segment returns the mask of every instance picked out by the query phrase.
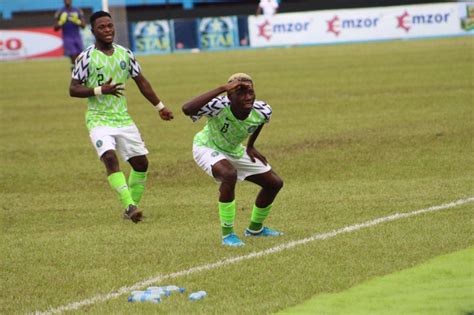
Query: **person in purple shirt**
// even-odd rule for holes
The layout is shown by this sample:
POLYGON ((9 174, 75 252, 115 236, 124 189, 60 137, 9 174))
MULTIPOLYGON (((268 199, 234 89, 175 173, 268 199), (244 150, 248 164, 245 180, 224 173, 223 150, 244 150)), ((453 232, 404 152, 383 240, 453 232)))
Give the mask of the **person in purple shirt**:
POLYGON ((80 28, 85 28, 86 24, 82 10, 78 8, 72 7, 72 0, 64 0, 64 7, 56 11, 54 29, 56 31, 62 29, 62 33, 64 49, 64 54, 70 57, 73 68, 76 57, 83 51, 83 44, 80 32, 80 28))

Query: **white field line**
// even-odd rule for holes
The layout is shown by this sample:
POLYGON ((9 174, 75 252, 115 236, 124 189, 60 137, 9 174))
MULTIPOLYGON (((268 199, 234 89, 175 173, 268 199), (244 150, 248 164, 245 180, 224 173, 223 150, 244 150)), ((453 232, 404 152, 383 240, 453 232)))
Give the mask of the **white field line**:
POLYGON ((55 314, 67 311, 76 310, 84 306, 107 301, 118 297, 134 290, 138 290, 147 286, 153 285, 166 279, 172 279, 222 267, 243 261, 264 256, 282 251, 317 240, 325 240, 336 236, 340 234, 349 233, 380 224, 426 213, 438 211, 451 208, 469 203, 474 202, 474 196, 465 199, 461 199, 453 202, 405 213, 398 213, 345 227, 325 233, 315 234, 309 237, 302 239, 275 246, 265 250, 244 255, 225 259, 212 263, 194 267, 173 273, 158 276, 141 281, 129 286, 125 286, 113 292, 102 294, 80 301, 49 309, 43 312, 37 311, 33 313, 38 315, 43 314, 55 314))

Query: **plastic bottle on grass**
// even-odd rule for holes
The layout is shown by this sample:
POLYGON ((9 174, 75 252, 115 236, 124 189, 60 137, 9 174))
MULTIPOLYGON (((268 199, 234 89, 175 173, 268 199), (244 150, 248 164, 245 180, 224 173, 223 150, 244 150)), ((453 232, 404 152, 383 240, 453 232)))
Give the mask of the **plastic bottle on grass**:
POLYGON ((169 292, 169 294, 170 294, 174 292, 178 292, 182 293, 185 292, 185 288, 181 288, 177 286, 173 285, 170 285, 161 287, 165 292, 169 292))
POLYGON ((161 295, 156 293, 154 293, 151 291, 133 291, 131 295, 128 298, 128 302, 143 302, 160 303, 161 301, 161 295))
POLYGON ((198 292, 194 292, 189 295, 189 300, 193 301, 200 300, 207 296, 207 295, 206 291, 196 291, 198 292))
POLYGON ((161 295, 168 296, 170 295, 170 292, 165 290, 163 287, 154 286, 152 287, 148 287, 146 291, 161 295))

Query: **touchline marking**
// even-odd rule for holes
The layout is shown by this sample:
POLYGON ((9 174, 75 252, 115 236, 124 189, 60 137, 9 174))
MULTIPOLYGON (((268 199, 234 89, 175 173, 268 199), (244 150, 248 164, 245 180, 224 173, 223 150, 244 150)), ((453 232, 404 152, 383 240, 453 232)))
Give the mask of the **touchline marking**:
POLYGON ((194 267, 173 273, 161 275, 138 282, 130 286, 125 286, 113 292, 105 294, 97 295, 91 298, 50 309, 44 312, 36 311, 32 314, 55 314, 67 311, 76 310, 84 306, 107 301, 118 297, 131 291, 140 289, 167 279, 171 279, 218 268, 236 263, 242 261, 260 257, 279 252, 317 240, 325 240, 344 233, 349 233, 380 224, 426 213, 438 211, 455 207, 469 203, 474 202, 474 196, 464 199, 460 199, 456 201, 440 205, 405 213, 397 213, 387 216, 374 219, 366 222, 344 227, 339 229, 324 233, 315 234, 307 238, 302 239, 275 246, 259 252, 253 252, 249 254, 225 259, 209 264, 194 267))

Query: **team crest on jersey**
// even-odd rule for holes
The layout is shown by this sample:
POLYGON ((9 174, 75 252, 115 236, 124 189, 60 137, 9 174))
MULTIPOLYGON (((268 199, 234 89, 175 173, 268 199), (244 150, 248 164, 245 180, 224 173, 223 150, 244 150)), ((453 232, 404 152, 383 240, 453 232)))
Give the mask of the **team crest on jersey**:
POLYGON ((98 140, 96 143, 97 148, 100 148, 103 144, 102 140, 98 140))
POLYGON ((219 155, 219 152, 217 151, 215 151, 211 153, 212 158, 213 157, 217 157, 215 156, 219 155))
POLYGON ((254 133, 257 128, 256 126, 252 126, 248 128, 248 133, 252 134, 253 133, 254 133))
POLYGON ((120 66, 122 70, 125 70, 126 68, 126 62, 122 60, 120 63, 120 66))

